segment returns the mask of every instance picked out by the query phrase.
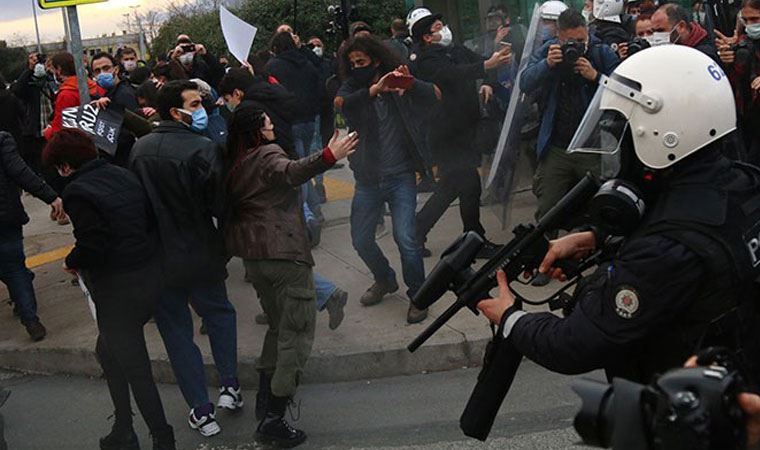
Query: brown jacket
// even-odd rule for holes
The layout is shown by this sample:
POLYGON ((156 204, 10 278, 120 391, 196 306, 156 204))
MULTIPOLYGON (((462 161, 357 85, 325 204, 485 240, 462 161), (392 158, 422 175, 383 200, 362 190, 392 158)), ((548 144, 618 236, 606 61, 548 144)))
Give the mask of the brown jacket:
POLYGON ((297 160, 290 160, 284 150, 276 144, 268 144, 255 149, 250 149, 245 157, 232 168, 227 181, 229 207, 224 233, 227 250, 231 255, 253 260, 269 259, 299 261, 313 266, 314 262, 311 255, 303 209, 300 186, 314 176, 325 171, 331 166, 320 153, 297 160))

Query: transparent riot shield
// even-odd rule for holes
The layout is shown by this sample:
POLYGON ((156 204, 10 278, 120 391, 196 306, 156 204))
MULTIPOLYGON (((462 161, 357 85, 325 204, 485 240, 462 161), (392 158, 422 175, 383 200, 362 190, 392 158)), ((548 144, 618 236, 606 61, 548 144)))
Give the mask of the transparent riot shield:
POLYGON ((504 229, 510 229, 517 222, 532 222, 535 209, 535 198, 532 193, 532 180, 535 169, 535 142, 540 120, 538 108, 534 96, 523 93, 520 89, 520 78, 532 55, 543 43, 539 36, 540 24, 539 4, 535 4, 534 8, 513 84, 513 88, 509 101, 501 132, 490 168, 485 175, 485 188, 491 209, 498 217, 504 229))

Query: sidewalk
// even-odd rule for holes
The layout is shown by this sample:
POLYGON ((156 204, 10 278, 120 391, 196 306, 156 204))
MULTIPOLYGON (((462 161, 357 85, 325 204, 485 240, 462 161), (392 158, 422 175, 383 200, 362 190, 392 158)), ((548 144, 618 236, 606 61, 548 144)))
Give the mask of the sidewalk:
MULTIPOLYGON (((430 317, 421 324, 408 325, 405 319, 409 301, 405 298, 398 252, 390 232, 378 241, 399 276, 400 291, 369 309, 358 304, 359 297, 373 282, 371 275, 352 247, 348 222, 353 185, 351 171, 345 167, 325 174, 329 202, 322 207, 326 220, 321 245, 313 251, 316 262, 315 271, 327 277, 350 294, 344 323, 335 331, 329 330, 327 312, 319 313, 313 352, 306 369, 304 382, 329 382, 367 379, 467 367, 480 364, 485 343, 492 334, 484 318, 463 310, 413 355, 405 347, 455 300, 450 293, 430 308, 430 317)), ((94 353, 97 331, 80 288, 70 284, 69 277, 60 268, 62 258, 73 241, 70 226, 60 226, 47 220, 48 207, 26 194, 23 199, 32 221, 24 230, 28 264, 33 267, 40 317, 48 329, 48 337, 40 343, 32 343, 5 303, 0 303, 0 341, 0 367, 35 372, 99 376, 101 372, 94 353)), ((253 288, 244 281, 242 262, 234 258, 229 265, 228 292, 238 314, 239 375, 244 386, 254 386, 258 380, 255 364, 267 326, 255 324, 253 319, 261 310, 253 288)), ((458 207, 451 207, 429 236, 428 246, 433 252, 433 257, 425 260, 426 271, 431 270, 441 253, 462 231, 458 207)), ((149 323, 145 328, 156 379, 161 382, 174 382, 163 344, 154 323, 149 323)), ((482 208, 482 219, 491 240, 502 243, 509 239, 511 232, 502 231, 495 215, 487 208, 482 208)), ((204 355, 211 381, 216 379, 207 338, 198 334, 197 341, 204 355)), ((529 221, 533 208, 524 200, 525 205, 513 214, 518 220, 529 221)), ((422 194, 417 201, 420 208, 430 194, 422 194)), ((9 298, 4 286, 0 290, 0 300, 9 298)), ((386 226, 390 231, 390 218, 386 217, 386 226)), ((201 322, 196 320, 196 333, 201 322)))

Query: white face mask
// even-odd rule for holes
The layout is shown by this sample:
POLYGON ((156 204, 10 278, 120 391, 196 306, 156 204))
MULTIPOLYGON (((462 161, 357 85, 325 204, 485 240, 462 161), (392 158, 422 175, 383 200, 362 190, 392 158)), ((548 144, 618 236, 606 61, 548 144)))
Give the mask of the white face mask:
POLYGON ((591 11, 587 10, 582 10, 584 11, 581 11, 582 16, 583 16, 587 23, 590 21, 591 17, 591 11))
POLYGON ((321 58, 323 55, 323 48, 318 46, 313 48, 313 52, 319 57, 321 58))
POLYGON ((447 25, 443 27, 442 27, 440 31, 438 33, 441 37, 441 38, 437 43, 444 46, 448 46, 452 43, 453 39, 453 35, 449 27, 447 25))
POLYGON ((132 60, 122 61, 124 68, 127 72, 130 72, 137 68, 137 62, 132 60))
POLYGON ((44 64, 38 63, 37 63, 34 68, 34 76, 37 78, 42 78, 46 76, 47 75, 46 70, 44 64))
POLYGON ((670 40, 671 32, 654 32, 651 37, 650 35, 647 39, 653 47, 656 46, 673 44, 670 40))
POLYGON ((179 60, 183 65, 188 66, 192 64, 194 57, 194 53, 185 53, 179 56, 179 60))

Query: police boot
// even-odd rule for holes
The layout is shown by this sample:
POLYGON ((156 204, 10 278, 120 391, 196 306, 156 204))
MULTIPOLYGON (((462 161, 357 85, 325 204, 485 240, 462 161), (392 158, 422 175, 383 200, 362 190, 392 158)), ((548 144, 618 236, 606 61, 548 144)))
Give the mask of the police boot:
POLYGON ((258 391, 256 397, 255 411, 256 419, 259 421, 263 420, 266 414, 268 401, 271 395, 271 376, 261 371, 260 375, 258 391))
POLYGON ((301 430, 295 429, 284 419, 284 415, 289 399, 285 397, 279 397, 272 395, 269 399, 267 411, 266 415, 259 425, 255 436, 257 441, 262 444, 274 446, 280 448, 291 448, 301 444, 306 440, 306 434, 301 430))
POLYGON ((175 439, 172 427, 168 425, 163 431, 152 436, 153 442, 153 450, 176 450, 175 439))
POLYGON ((121 420, 117 417, 113 426, 110 434, 100 439, 100 450, 140 450, 139 442, 132 426, 131 417, 130 420, 121 420))

